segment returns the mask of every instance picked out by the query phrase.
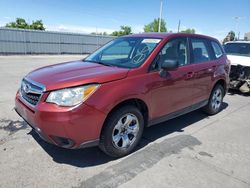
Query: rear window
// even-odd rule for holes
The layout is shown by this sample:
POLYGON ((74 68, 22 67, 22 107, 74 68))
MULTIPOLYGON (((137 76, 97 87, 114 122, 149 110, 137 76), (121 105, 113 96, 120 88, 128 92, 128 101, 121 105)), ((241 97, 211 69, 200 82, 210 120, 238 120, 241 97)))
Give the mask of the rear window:
POLYGON ((250 43, 228 43, 224 45, 225 52, 230 55, 248 56, 250 56, 250 43))
POLYGON ((212 41, 211 44, 216 58, 220 58, 223 54, 222 50, 219 44, 215 42, 212 41))

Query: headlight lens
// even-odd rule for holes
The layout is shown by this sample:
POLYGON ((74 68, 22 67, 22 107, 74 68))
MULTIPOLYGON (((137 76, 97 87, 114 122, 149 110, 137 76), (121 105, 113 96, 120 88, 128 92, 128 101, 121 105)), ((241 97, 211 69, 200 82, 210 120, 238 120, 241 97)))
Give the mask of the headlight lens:
POLYGON ((90 85, 82 86, 78 87, 70 88, 63 89, 51 92, 48 97, 46 101, 46 102, 50 103, 54 103, 60 106, 74 106, 79 104, 85 101, 89 96, 95 92, 100 85, 98 84, 92 84, 90 85))

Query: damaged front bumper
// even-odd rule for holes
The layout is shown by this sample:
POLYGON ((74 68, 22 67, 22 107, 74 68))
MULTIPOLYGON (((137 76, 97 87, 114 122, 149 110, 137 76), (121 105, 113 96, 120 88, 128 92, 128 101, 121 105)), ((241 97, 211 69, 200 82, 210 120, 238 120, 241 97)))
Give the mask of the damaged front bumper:
POLYGON ((250 93, 250 66, 234 65, 231 66, 230 77, 230 81, 229 88, 231 89, 235 89, 239 90, 243 93, 250 93))

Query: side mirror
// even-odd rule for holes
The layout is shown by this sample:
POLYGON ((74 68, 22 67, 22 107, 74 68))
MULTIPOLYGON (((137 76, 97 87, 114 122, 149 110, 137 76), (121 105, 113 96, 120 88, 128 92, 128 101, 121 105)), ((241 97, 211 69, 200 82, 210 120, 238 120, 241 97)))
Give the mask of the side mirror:
POLYGON ((167 71, 173 71, 177 69, 178 67, 178 61, 176 60, 164 60, 161 64, 161 68, 167 71))

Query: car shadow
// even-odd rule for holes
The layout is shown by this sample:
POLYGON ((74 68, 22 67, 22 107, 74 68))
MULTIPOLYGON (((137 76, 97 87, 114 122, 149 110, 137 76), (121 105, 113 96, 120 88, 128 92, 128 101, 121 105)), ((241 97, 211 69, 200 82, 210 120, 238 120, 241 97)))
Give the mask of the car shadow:
POLYGON ((58 163, 67 164, 78 167, 83 167, 94 166, 106 163, 107 162, 114 160, 114 158, 110 157, 102 152, 98 147, 94 147, 82 149, 75 149, 77 150, 71 149, 67 149, 58 147, 54 145, 48 143, 41 139, 37 133, 32 129, 28 134, 30 134, 44 150, 45 151, 51 156, 54 161, 58 163))
MULTIPOLYGON (((78 167, 84 167, 100 165, 106 163, 110 161, 115 160, 115 158, 110 157, 105 154, 97 147, 88 148, 84 149, 73 150, 61 148, 47 143, 41 139, 35 131, 31 130, 28 134, 30 134, 39 144, 52 158, 56 163, 66 164, 78 167)), ((141 141, 135 150, 138 150, 142 148, 156 140, 169 134, 176 132, 182 132, 185 127, 209 117, 204 113, 200 110, 194 111, 174 119, 149 127, 144 130, 143 136, 141 141)), ((222 111, 228 107, 228 104, 224 102, 222 107, 222 111)))
POLYGON ((243 93, 240 91, 239 90, 229 89, 227 94, 231 96, 236 95, 238 95, 246 97, 250 97, 250 93, 243 93))
MULTIPOLYGON (((177 132, 181 132, 185 131, 183 129, 188 126, 198 122, 202 120, 210 117, 205 113, 201 110, 199 109, 195 111, 189 113, 170 120, 166 121, 150 127, 146 128, 143 135, 143 139, 145 139, 149 142, 146 142, 146 145, 160 138, 172 133, 177 132)), ((224 102, 223 101, 221 111, 225 110, 228 106, 228 103, 224 102)), ((145 145, 144 145, 140 147, 145 147, 145 145)))

